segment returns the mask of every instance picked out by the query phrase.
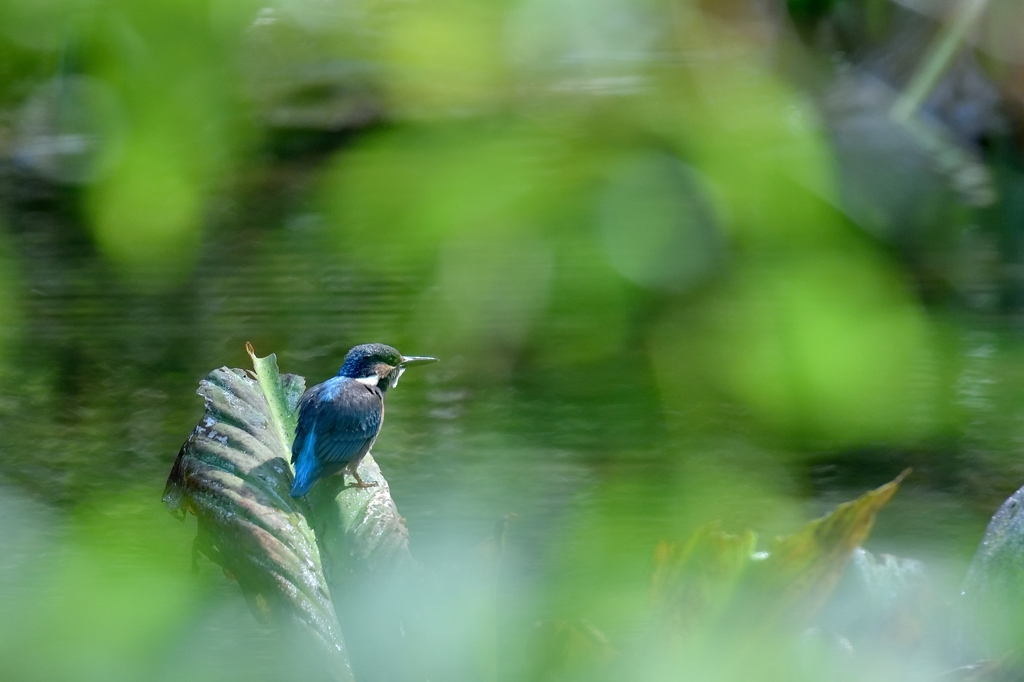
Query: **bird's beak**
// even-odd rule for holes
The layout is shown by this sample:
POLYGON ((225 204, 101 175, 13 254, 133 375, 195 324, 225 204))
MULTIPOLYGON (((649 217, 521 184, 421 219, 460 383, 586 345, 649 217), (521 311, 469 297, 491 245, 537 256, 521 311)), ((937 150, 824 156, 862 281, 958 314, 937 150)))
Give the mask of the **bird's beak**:
POLYGON ((439 361, 438 359, 433 357, 419 356, 403 356, 400 366, 404 368, 414 365, 425 364, 439 361))

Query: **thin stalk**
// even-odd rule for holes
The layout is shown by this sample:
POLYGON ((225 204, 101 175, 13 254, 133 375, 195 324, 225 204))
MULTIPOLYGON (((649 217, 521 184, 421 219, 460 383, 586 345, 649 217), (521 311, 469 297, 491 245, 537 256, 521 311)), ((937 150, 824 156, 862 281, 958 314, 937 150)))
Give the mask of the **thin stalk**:
POLYGON ((954 10, 952 20, 942 28, 930 46, 920 67, 893 106, 890 113, 895 120, 905 122, 911 119, 924 102, 962 46, 965 37, 972 29, 988 4, 988 0, 961 0, 954 10))
POLYGON ((286 452, 290 451, 298 417, 289 409, 282 386, 281 378, 276 359, 276 354, 272 354, 264 358, 258 358, 251 343, 246 342, 246 349, 252 361, 257 380, 266 398, 273 424, 276 428, 286 452))

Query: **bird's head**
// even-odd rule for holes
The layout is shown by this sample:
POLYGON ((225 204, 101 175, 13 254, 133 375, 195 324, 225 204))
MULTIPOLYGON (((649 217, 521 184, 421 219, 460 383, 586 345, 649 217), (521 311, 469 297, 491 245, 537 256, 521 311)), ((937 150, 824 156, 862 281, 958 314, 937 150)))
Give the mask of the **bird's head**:
POLYGON ((433 357, 404 356, 394 348, 384 344, 375 343, 355 346, 347 354, 338 376, 348 377, 369 385, 378 386, 382 392, 395 386, 407 367, 417 364, 422 364, 438 361, 433 357))

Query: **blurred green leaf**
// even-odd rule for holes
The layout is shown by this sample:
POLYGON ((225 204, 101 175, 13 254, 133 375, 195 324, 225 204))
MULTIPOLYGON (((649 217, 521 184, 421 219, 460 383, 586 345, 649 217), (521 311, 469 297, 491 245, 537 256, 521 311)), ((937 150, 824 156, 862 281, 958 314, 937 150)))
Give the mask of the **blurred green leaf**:
POLYGON ((214 10, 205 3, 158 0, 143 4, 117 0, 92 32, 79 36, 88 46, 88 71, 113 88, 123 109, 122 130, 103 141, 102 159, 110 164, 109 173, 88 190, 84 199, 91 226, 100 249, 130 281, 154 287, 180 282, 194 267, 202 239, 209 200, 254 137, 234 72, 237 46, 249 13, 241 11, 214 10))
POLYGON ((543 621, 536 624, 533 635, 537 652, 533 664, 531 679, 541 680, 592 679, 595 674, 599 674, 617 655, 616 649, 607 636, 591 623, 583 619, 571 622, 563 620, 543 621))
POLYGON ((123 157, 108 177, 92 190, 89 200, 97 242, 105 254, 131 276, 145 280, 152 278, 159 280, 179 273, 193 262, 201 237, 205 192, 201 179, 192 172, 172 131, 154 131, 153 135, 135 136, 127 140, 123 157))
POLYGON ((547 180, 543 161, 554 153, 544 135, 522 125, 472 123, 459 126, 443 125, 409 127, 368 136, 352 149, 339 153, 323 184, 323 204, 342 251, 360 265, 375 272, 424 262, 437 254, 437 250, 448 238, 471 235, 483 240, 536 231, 534 198, 547 180))
POLYGON ((814 442, 853 444, 887 441, 914 442, 939 427, 939 386, 927 373, 939 357, 932 322, 889 266, 869 251, 851 242, 845 249, 802 250, 788 256, 737 262, 733 281, 702 299, 667 314, 652 343, 652 354, 665 370, 659 377, 666 401, 671 408, 692 401, 694 387, 729 397, 748 407, 755 418, 780 432, 814 442))
POLYGON ((145 678, 167 640, 174 637, 194 613, 201 596, 192 579, 172 557, 178 550, 177 538, 167 529, 166 516, 155 514, 148 492, 135 489, 79 509, 63 534, 31 527, 43 518, 16 514, 5 520, 22 525, 22 532, 42 534, 43 548, 28 558, 34 578, 21 589, 1 596, 7 600, 6 621, 0 632, 0 655, 4 679, 26 680, 87 679, 127 680, 145 678))
POLYGON ((392 109, 411 118, 431 117, 486 108, 503 100, 505 73, 503 49, 501 5, 460 0, 431 0, 390 10, 383 38, 382 59, 390 70, 389 85, 392 109))
POLYGON ((724 245, 719 235, 715 212, 707 193, 706 182, 691 168, 668 154, 649 151, 632 153, 613 169, 609 183, 599 202, 597 221, 608 260, 621 275, 638 285, 677 292, 684 291, 709 276, 721 263, 724 245))
POLYGON ((612 357, 624 347, 629 327, 627 290, 629 286, 609 264, 597 239, 585 234, 567 235, 555 243, 547 310, 536 320, 532 338, 538 364, 547 368, 564 368, 612 357))
POLYGON ((95 0, 5 0, 0 6, 0 31, 6 39, 40 52, 55 52, 60 49, 72 31, 79 24, 85 22, 91 12, 95 11, 95 0))
POLYGON ((501 238, 490 235, 474 235, 467 238, 453 239, 442 247, 438 265, 437 297, 432 305, 425 306, 422 312, 429 320, 423 328, 441 327, 433 334, 442 337, 445 347, 518 349, 523 345, 530 331, 546 309, 554 261, 551 244, 546 240, 526 235, 501 238))
POLYGON ((728 210, 723 223, 740 248, 798 244, 806 246, 826 243, 842 237, 842 226, 831 207, 836 193, 834 161, 818 115, 807 99, 777 75, 733 33, 700 20, 684 23, 679 38, 697 48, 722 57, 709 64, 669 73, 660 84, 663 109, 650 119, 659 132, 677 143, 681 155, 712 183, 728 210))

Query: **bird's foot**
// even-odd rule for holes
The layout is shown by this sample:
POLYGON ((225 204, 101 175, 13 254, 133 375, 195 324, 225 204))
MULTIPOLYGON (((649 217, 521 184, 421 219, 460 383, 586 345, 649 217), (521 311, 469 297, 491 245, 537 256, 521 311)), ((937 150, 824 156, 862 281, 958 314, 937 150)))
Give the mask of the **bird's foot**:
POLYGON ((379 484, 376 482, 368 482, 363 481, 357 472, 352 472, 353 477, 355 478, 357 482, 349 487, 353 487, 361 489, 375 487, 379 484))

